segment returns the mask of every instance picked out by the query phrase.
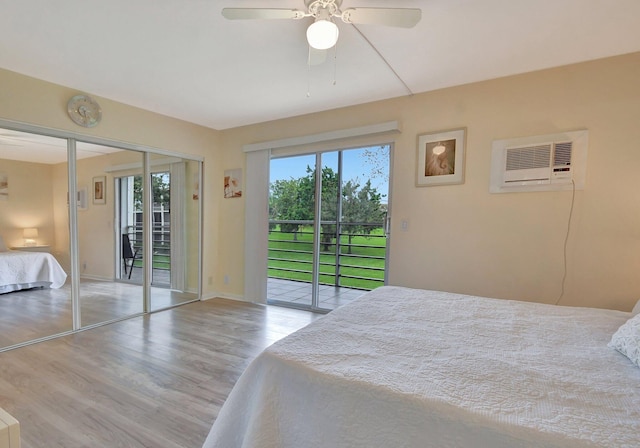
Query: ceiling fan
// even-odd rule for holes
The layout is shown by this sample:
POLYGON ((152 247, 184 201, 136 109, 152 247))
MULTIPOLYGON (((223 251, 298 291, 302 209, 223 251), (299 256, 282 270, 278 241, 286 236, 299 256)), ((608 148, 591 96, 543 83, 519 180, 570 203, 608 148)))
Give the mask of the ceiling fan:
POLYGON ((223 8, 222 15, 226 18, 232 20, 255 19, 302 19, 308 17, 314 17, 314 22, 307 28, 307 39, 310 46, 317 50, 325 50, 334 46, 338 40, 339 32, 333 18, 340 18, 344 23, 353 24, 375 24, 407 28, 415 26, 421 20, 421 10, 413 8, 352 8, 341 10, 342 0, 305 0, 306 12, 295 9, 261 8, 223 8))

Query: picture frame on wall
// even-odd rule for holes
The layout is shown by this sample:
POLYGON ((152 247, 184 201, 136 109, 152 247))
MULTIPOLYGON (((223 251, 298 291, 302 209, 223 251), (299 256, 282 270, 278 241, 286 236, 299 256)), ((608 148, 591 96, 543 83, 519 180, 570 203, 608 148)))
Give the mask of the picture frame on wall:
POLYGON ((7 201, 9 197, 9 183, 8 176, 6 173, 0 172, 0 201, 7 201))
POLYGON ((102 205, 106 204, 106 176, 98 176, 93 178, 93 204, 102 205))
POLYGON ((233 169, 229 170, 224 170, 224 198, 238 198, 242 197, 242 169, 233 169))
POLYGON ((466 128, 457 129, 424 134, 418 135, 416 174, 416 186, 432 186, 464 183, 464 168, 466 128))

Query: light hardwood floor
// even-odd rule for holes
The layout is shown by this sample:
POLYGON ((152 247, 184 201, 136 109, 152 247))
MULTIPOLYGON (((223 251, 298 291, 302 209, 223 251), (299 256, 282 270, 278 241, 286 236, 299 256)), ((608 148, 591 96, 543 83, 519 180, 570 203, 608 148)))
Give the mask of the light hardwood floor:
POLYGON ((22 448, 128 447, 188 448, 201 446, 220 408, 239 376, 253 358, 268 345, 313 321, 318 315, 299 310, 257 305, 220 299, 192 303, 10 351, 0 353, 0 405, 21 422, 22 448))
MULTIPOLYGON (((30 289, 0 295, 0 348, 14 345, 35 339, 42 338, 72 330, 71 284, 67 282, 61 289, 30 289)), ((80 285, 80 310, 82 325, 86 326, 142 313, 143 309, 143 294, 142 287, 136 283, 82 279, 80 285)), ((151 309, 156 310, 191 301, 197 298, 196 294, 182 293, 163 288, 151 287, 151 309)))

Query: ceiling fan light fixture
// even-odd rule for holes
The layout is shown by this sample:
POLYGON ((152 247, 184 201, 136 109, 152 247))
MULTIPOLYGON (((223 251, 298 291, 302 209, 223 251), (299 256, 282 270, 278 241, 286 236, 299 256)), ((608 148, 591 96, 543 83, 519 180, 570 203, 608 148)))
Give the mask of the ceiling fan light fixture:
POLYGON ((307 28, 307 39, 310 46, 319 50, 325 50, 334 46, 337 42, 339 35, 339 30, 336 24, 330 20, 319 18, 307 28))

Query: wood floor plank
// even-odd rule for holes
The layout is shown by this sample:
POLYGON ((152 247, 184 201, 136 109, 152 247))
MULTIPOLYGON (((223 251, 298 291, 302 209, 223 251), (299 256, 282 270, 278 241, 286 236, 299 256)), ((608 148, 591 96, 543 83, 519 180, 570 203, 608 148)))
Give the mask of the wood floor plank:
MULTIPOLYGON (((59 289, 37 288, 17 291, 0 295, 0 348, 7 347, 36 339, 71 331, 72 325, 71 285, 68 280, 66 285, 59 289)), ((126 282, 81 279, 79 297, 82 326, 86 326, 143 313, 143 293, 142 286, 126 282)), ((151 287, 151 309, 156 310, 195 300, 197 295, 166 289, 151 287)))
POLYGON ((184 305, 173 309, 135 318, 10 351, 0 353, 0 405, 21 422, 22 448, 128 447, 196 448, 201 446, 219 410, 239 376, 253 358, 268 345, 307 324, 319 316, 305 311, 257 305, 220 299, 184 305))

